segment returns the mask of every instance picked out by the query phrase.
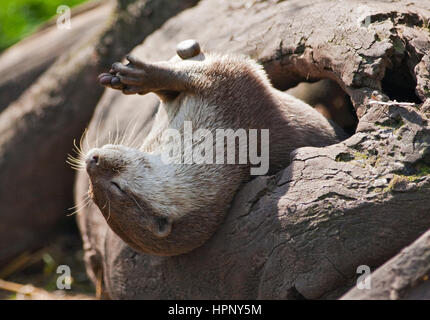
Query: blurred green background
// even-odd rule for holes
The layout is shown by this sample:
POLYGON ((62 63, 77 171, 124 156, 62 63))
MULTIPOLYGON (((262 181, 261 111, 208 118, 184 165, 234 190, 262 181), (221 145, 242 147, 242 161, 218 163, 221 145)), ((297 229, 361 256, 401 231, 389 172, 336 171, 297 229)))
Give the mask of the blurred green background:
POLYGON ((87 1, 85 0, 0 0, 0 52, 32 33, 36 28, 44 22, 57 14, 57 7, 61 5, 65 5, 72 7, 78 4, 87 1))

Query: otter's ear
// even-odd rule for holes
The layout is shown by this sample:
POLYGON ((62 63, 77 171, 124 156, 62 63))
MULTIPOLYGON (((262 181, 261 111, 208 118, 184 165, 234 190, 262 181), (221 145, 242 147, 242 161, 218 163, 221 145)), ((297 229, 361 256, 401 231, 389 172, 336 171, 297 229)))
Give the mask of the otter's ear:
POLYGON ((150 230, 154 235, 160 238, 162 238, 166 237, 170 234, 172 227, 172 223, 169 218, 165 217, 155 216, 156 217, 151 217, 150 230))

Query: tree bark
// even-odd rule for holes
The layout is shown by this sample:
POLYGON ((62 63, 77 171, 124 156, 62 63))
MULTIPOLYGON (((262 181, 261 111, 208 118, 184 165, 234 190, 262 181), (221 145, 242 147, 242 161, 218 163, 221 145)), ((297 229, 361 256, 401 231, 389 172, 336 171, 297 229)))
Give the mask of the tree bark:
MULTIPOLYGON (((245 53, 263 64, 275 87, 284 91, 302 81, 313 81, 325 78, 335 80, 350 96, 360 121, 356 133, 344 142, 324 148, 301 148, 294 153, 291 165, 274 176, 257 178, 241 187, 222 226, 206 244, 190 253, 174 257, 158 257, 135 252, 110 230, 94 205, 84 209, 78 218, 86 249, 86 258, 89 268, 103 270, 105 289, 110 297, 122 299, 151 298, 296 299, 337 298, 355 283, 357 266, 364 264, 374 268, 382 264, 430 227, 429 173, 430 129, 427 116, 430 105, 430 84, 429 33, 430 3, 416 0, 412 6, 406 1, 391 2, 339 1, 247 1, 223 2, 204 0, 195 7, 171 19, 133 51, 139 58, 152 61, 170 58, 177 42, 186 38, 201 40, 203 50, 210 51, 245 53)), ((85 196, 87 179, 83 173, 78 179, 77 192, 78 202, 85 196)), ((111 98, 110 108, 121 114, 122 102, 116 102, 111 98)), ((131 118, 146 106, 143 99, 133 112, 127 111, 131 118)), ((107 131, 115 129, 109 126, 98 133, 107 137, 107 131)))

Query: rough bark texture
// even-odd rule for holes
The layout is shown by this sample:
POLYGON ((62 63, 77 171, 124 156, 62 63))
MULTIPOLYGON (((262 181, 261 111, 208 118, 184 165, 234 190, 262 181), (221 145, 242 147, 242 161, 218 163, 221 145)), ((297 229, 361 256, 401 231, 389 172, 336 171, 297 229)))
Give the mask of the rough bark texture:
MULTIPOLYGON (((205 245, 188 254, 174 257, 156 257, 135 252, 111 231, 94 205, 84 209, 78 219, 85 245, 87 264, 91 273, 103 270, 106 293, 111 297, 120 299, 141 298, 274 298, 279 299, 340 297, 355 280, 357 266, 364 264, 374 267, 381 265, 430 227, 429 169, 430 128, 426 114, 430 106, 430 37, 428 25, 430 5, 428 1, 375 1, 371 3, 362 1, 228 1, 203 0, 195 7, 171 19, 134 51, 138 57, 152 61, 170 58, 177 42, 187 38, 199 39, 205 50, 246 53, 262 62, 277 89, 287 89, 302 81, 330 78, 336 81, 350 96, 359 117, 357 132, 343 143, 324 148, 303 148, 294 153, 291 166, 274 176, 257 178, 241 187, 222 226, 205 245), (394 103, 394 99, 417 103, 412 105, 394 103)), ((121 114, 123 105, 131 105, 125 100, 114 100, 117 96, 107 93, 104 103, 110 105, 111 114, 121 114)), ((77 202, 85 198, 87 178, 81 174, 77 186, 77 202)), ((152 103, 142 99, 133 113, 128 107, 129 119, 152 103)), ((99 133, 106 137, 109 126, 99 133)))
POLYGON ((97 75, 108 68, 112 61, 119 59, 172 16, 196 3, 196 0, 178 1, 139 0, 135 1, 119 0, 114 14, 106 17, 106 24, 97 37, 85 38, 59 57, 56 62, 33 83, 19 98, 0 113, 0 221, 0 264, 21 251, 33 248, 45 240, 48 233, 55 231, 54 225, 62 218, 66 219, 67 209, 72 206, 74 173, 66 163, 67 155, 71 150, 74 138, 78 139, 91 118, 95 107, 103 92, 102 88, 96 83, 97 75))
POLYGON ((371 274, 370 283, 371 285, 369 290, 361 290, 355 287, 341 298, 346 300, 353 299, 413 299, 430 300, 430 284, 429 280, 430 272, 430 231, 428 231, 411 245, 404 249, 397 255, 371 274))

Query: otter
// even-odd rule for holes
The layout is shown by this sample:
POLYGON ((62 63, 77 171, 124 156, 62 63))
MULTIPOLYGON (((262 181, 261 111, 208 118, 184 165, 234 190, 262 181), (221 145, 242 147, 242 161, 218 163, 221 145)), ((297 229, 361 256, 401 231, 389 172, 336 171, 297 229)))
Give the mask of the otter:
MULTIPOLYGON (((146 94, 153 91, 159 98, 160 104, 150 133, 139 148, 123 145, 109 144, 87 151, 84 162, 90 183, 89 194, 102 213, 111 229, 135 250, 153 255, 170 256, 184 254, 202 246, 214 233, 223 221, 235 194, 241 184, 252 178, 249 155, 245 162, 206 164, 186 163, 181 161, 167 163, 161 159, 166 142, 162 135, 168 130, 177 130, 182 140, 185 134, 184 123, 189 121, 194 129, 202 129, 212 133, 219 129, 226 129, 226 138, 216 153, 221 152, 226 160, 227 139, 236 139, 236 130, 268 130, 268 146, 261 136, 256 138, 258 152, 262 152, 263 147, 268 147, 269 163, 268 174, 272 174, 289 165, 292 151, 303 146, 321 147, 336 143, 345 138, 345 134, 310 106, 288 94, 273 88, 262 66, 247 56, 203 52, 196 41, 189 40, 178 44, 176 56, 170 60, 152 63, 142 61, 131 55, 127 56, 128 63, 115 62, 108 73, 101 74, 98 79, 101 85, 121 91, 125 94, 146 94)), ((186 147, 179 152, 179 160, 184 160, 186 147)), ((241 149, 235 144, 235 152, 241 149)))

